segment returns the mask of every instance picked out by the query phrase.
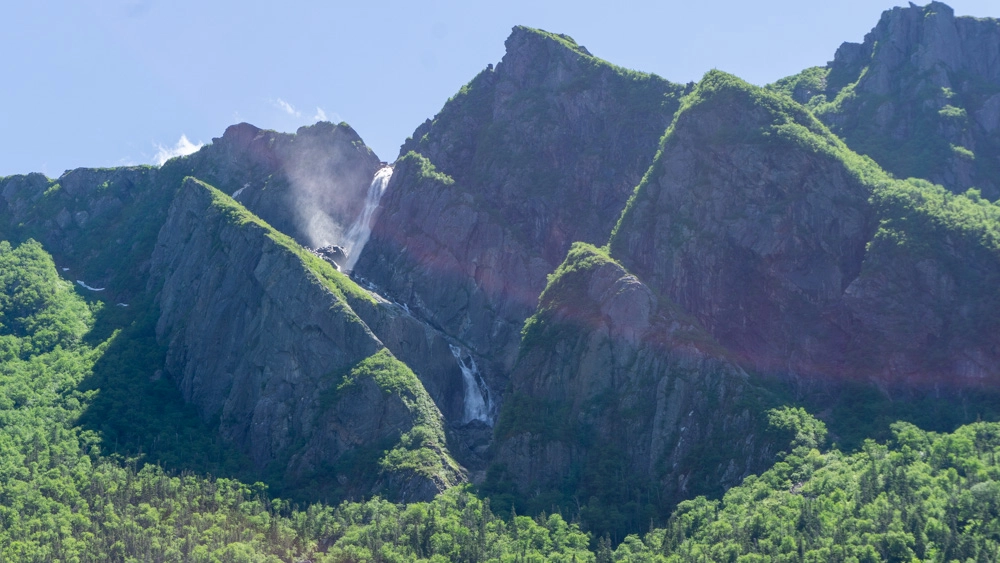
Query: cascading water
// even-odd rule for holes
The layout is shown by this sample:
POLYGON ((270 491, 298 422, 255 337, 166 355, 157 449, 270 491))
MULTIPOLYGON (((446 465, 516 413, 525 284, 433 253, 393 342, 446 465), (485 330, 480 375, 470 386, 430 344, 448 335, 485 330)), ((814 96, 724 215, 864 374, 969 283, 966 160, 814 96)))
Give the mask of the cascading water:
POLYGON ((464 385, 464 405, 463 422, 467 423, 475 420, 479 420, 491 426, 492 422, 489 415, 490 405, 489 390, 478 376, 478 369, 473 358, 469 357, 468 365, 462 357, 461 348, 454 345, 449 345, 452 354, 456 359, 463 375, 464 385))
POLYGON ((371 231, 371 218, 387 186, 393 172, 392 166, 385 166, 377 171, 369 188, 363 209, 348 231, 342 246, 346 249, 347 257, 344 269, 352 270, 362 250, 369 238, 371 231))

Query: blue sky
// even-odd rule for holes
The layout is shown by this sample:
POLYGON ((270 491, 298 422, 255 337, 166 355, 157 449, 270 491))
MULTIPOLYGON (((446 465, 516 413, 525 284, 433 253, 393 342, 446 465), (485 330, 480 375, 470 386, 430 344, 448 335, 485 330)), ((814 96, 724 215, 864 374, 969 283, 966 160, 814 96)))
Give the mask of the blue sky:
MULTIPOLYGON (((884 11, 901 2, 865 0, 808 3, 801 0, 758 0, 754 2, 618 2, 510 0, 485 9, 485 3, 426 0, 419 2, 239 2, 172 0, 41 1, 37 2, 3 2, 0 8, 3 87, 0 94, 0 175, 41 171, 53 178, 69 168, 151 163, 176 147, 182 135, 194 146, 220 136, 228 125, 242 121, 286 132, 319 119, 349 122, 384 161, 394 159, 401 143, 424 119, 434 116, 444 102, 486 65, 500 61, 511 26, 521 24, 570 35, 596 55, 624 67, 656 73, 675 82, 694 81, 714 67, 761 85, 829 60, 842 41, 860 42, 884 11)), ((957 14, 1000 18, 1000 4, 994 0, 950 1, 957 14)))

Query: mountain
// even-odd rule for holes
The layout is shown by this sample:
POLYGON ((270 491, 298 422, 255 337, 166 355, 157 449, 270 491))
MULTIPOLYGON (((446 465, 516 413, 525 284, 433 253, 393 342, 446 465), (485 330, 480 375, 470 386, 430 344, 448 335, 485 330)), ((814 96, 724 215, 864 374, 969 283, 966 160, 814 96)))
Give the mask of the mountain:
POLYGON ((492 394, 502 393, 517 353, 520 328, 533 311, 548 274, 561 262, 573 241, 600 242, 607 238, 627 197, 649 165, 661 137, 686 89, 655 76, 621 69, 595 57, 568 37, 517 26, 506 42, 507 52, 495 68, 491 65, 448 101, 437 116, 421 125, 402 146, 396 168, 377 213, 370 240, 356 266, 356 273, 462 344, 474 357, 492 394))
POLYGON ((940 384, 996 380, 992 315, 980 314, 994 298, 992 289, 1000 264, 990 234, 997 207, 974 196, 954 196, 926 183, 894 181, 870 161, 853 154, 801 106, 716 72, 708 74, 677 116, 656 163, 637 190, 611 240, 611 256, 619 256, 624 266, 688 311, 744 365, 763 372, 791 373, 828 379, 859 377, 890 381, 930 378, 940 384))
MULTIPOLYGON (((995 304, 999 254, 993 240, 999 208, 975 195, 954 195, 926 182, 894 180, 869 159, 855 154, 800 104, 713 70, 684 98, 655 158, 603 249, 578 244, 550 278, 536 312, 526 324, 496 433, 496 469, 488 486, 523 498, 533 490, 551 491, 543 501, 568 504, 575 495, 587 499, 581 513, 612 529, 620 518, 633 530, 666 506, 695 494, 716 494, 769 465, 781 444, 767 428, 765 412, 778 403, 772 382, 787 380, 800 399, 833 407, 839 394, 868 382, 889 396, 921 397, 931 389, 940 404, 960 404, 966 388, 993 394, 997 383, 995 304)), ((837 431, 852 423, 853 413, 825 414, 837 431)))
POLYGON ((714 69, 695 84, 681 85, 604 62, 566 36, 515 26, 499 64, 486 67, 405 141, 394 163, 382 163, 348 124, 317 123, 289 135, 237 123, 196 153, 155 166, 72 170, 53 180, 37 173, 0 179, 0 458, 0 557, 22 560, 160 558, 323 560, 501 560, 532 557, 559 560, 706 560, 976 558, 989 561, 1000 542, 994 526, 995 430, 1000 394, 1000 207, 994 201, 992 112, 1000 30, 995 20, 960 18, 937 2, 887 11, 863 44, 843 44, 832 62, 761 88, 714 69))
POLYGON ((165 374, 178 384, 184 399, 196 405, 203 419, 219 419, 219 431, 228 439, 243 446, 260 470, 277 463, 285 469, 284 481, 294 483, 329 472, 358 496, 383 489, 382 483, 370 484, 370 467, 358 467, 353 458, 368 456, 384 461, 381 478, 394 484, 399 499, 426 499, 463 479, 445 446, 441 415, 412 371, 389 352, 351 308, 346 293, 356 300, 373 299, 324 261, 312 255, 212 187, 189 178, 184 181, 163 225, 152 258, 150 285, 156 292, 161 315, 156 325, 158 340, 166 344, 165 374))
POLYGON ((1000 164, 1000 146, 996 141, 1000 118, 1000 34, 996 20, 954 16, 953 9, 940 2, 888 10, 862 43, 844 43, 837 51, 832 62, 778 82, 775 87, 813 108, 816 114, 855 151, 869 156, 897 177, 918 177, 937 183, 956 193, 975 187, 991 200, 1000 197, 1000 185, 996 180, 1000 164))

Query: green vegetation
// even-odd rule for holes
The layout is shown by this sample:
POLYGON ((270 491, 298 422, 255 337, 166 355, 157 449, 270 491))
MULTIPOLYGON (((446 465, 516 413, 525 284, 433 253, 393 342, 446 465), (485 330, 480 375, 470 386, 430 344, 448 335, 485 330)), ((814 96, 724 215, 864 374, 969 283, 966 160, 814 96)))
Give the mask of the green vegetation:
POLYGON ((824 453, 801 444, 764 474, 747 478, 743 484, 728 491, 721 502, 700 498, 680 504, 665 528, 627 539, 616 549, 616 560, 667 561, 862 561, 995 561, 1000 555, 1000 469, 995 461, 1000 447, 1000 424, 980 423, 965 426, 950 434, 925 433, 909 423, 895 423, 893 440, 885 445, 867 441, 861 451, 847 456, 836 449, 824 453))
POLYGON ((609 256, 606 248, 599 248, 588 243, 576 242, 571 246, 566 258, 554 272, 548 275, 546 287, 539 298, 539 308, 526 322, 522 330, 522 349, 533 344, 542 332, 542 319, 550 315, 561 307, 566 305, 566 300, 573 301, 578 300, 581 289, 579 285, 587 282, 586 276, 580 275, 606 263, 618 264, 609 256))
POLYGON ((635 219, 633 212, 637 202, 650 197, 655 197, 653 184, 662 177, 664 164, 663 153, 681 143, 724 146, 736 144, 754 144, 765 145, 776 152, 796 150, 821 156, 841 163, 856 180, 874 190, 892 179, 871 159, 853 152, 806 108, 782 94, 752 85, 728 73, 714 70, 707 73, 690 94, 683 97, 673 121, 662 138, 660 148, 651 166, 633 192, 611 234, 609 246, 612 256, 619 256, 622 252, 619 234, 624 224, 635 219), (726 126, 712 127, 707 134, 698 124, 701 120, 718 120, 720 116, 730 116, 726 126), (680 139, 677 130, 686 131, 687 135, 702 135, 695 139, 680 139))
POLYGON ((433 163, 428 159, 419 153, 414 151, 410 151, 398 160, 397 165, 412 162, 418 167, 419 173, 421 178, 437 182, 443 185, 448 186, 454 184, 454 179, 447 175, 437 170, 433 163))
POLYGON ((80 427, 78 420, 101 392, 81 385, 114 344, 119 333, 93 346, 85 341, 99 305, 88 306, 57 274, 53 263, 37 242, 29 241, 14 249, 8 242, 0 242, 0 313, 5 322, 1 337, 7 352, 0 368, 0 559, 20 561, 90 561, 139 560, 239 560, 243 561, 286 560, 294 553, 309 552, 316 544, 301 544, 305 535, 294 529, 292 520, 278 516, 281 503, 272 506, 259 486, 255 489, 230 481, 191 476, 170 476, 152 465, 138 470, 134 460, 124 465, 104 456, 105 446, 97 432, 80 427))
POLYGON ((870 157, 886 170, 898 177, 917 177, 948 184, 950 191, 961 192, 971 186, 960 184, 971 179, 972 184, 980 186, 993 200, 997 195, 996 179, 1000 167, 994 159, 975 159, 966 145, 971 140, 978 153, 995 154, 1000 146, 993 135, 986 134, 968 117, 979 111, 985 101, 998 92, 997 86, 974 72, 964 71, 948 71, 947 79, 955 88, 940 86, 939 69, 931 70, 910 64, 894 70, 889 83, 874 93, 871 84, 865 85, 864 78, 873 59, 879 58, 876 42, 875 55, 858 58, 851 68, 833 64, 826 67, 814 67, 780 80, 767 88, 786 95, 808 107, 855 151, 870 157), (964 169, 956 178, 955 168, 964 169), (885 94, 885 86, 893 90, 885 94))
POLYGON ((410 368, 394 357, 388 349, 384 348, 354 366, 343 378, 328 400, 333 402, 364 380, 371 379, 385 394, 397 396, 415 416, 414 426, 400 436, 398 441, 380 450, 386 452, 379 462, 380 468, 386 472, 411 471, 436 481, 452 484, 449 475, 458 472, 458 468, 445 450, 445 435, 440 416, 434 403, 410 368), (443 463, 450 463, 449 467, 444 467, 443 463))
POLYGON ((231 224, 242 226, 251 226, 263 230, 268 238, 282 248, 298 257, 317 282, 320 283, 335 295, 345 304, 363 302, 374 304, 375 300, 370 294, 362 289, 347 276, 316 255, 306 250, 292 238, 272 227, 223 192, 193 177, 186 177, 185 183, 189 182, 207 191, 211 198, 212 206, 226 217, 231 224))
POLYGON ((765 87, 769 90, 783 94, 812 109, 820 104, 825 103, 826 99, 825 94, 829 69, 825 67, 811 67, 795 75, 781 79, 773 84, 765 87))
MULTIPOLYGON (((83 386, 95 365, 111 354, 121 331, 93 347, 85 341, 100 306, 88 306, 57 274, 51 260, 35 241, 15 248, 3 241, 0 246, 0 308, 5 322, 0 335, 8 352, 0 368, 0 559, 22 561, 285 561, 297 560, 336 561, 379 560, 385 561, 508 560, 518 556, 529 560, 586 561, 588 536, 556 515, 533 520, 524 516, 505 521, 492 515, 487 504, 461 490, 453 490, 430 503, 399 507, 376 498, 364 504, 347 503, 336 509, 316 504, 299 511, 283 501, 269 499, 263 486, 190 474, 172 475, 155 466, 104 454, 108 445, 97 432, 80 427, 80 417, 108 390, 83 386)), ((407 374, 386 367, 386 358, 374 357, 359 368, 381 382, 406 385, 407 374)), ((103 379, 103 383, 119 383, 123 380, 103 379)))

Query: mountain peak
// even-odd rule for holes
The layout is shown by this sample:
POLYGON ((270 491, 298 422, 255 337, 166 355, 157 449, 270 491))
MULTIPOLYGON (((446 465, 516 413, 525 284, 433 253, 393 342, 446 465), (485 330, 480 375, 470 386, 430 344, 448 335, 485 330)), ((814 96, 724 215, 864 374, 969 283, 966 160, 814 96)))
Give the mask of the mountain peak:
POLYGON ((505 43, 508 52, 534 44, 541 44, 548 42, 557 44, 583 55, 590 56, 594 56, 583 46, 578 44, 573 38, 568 35, 554 33, 539 29, 519 25, 513 27, 511 34, 508 38, 505 43))

